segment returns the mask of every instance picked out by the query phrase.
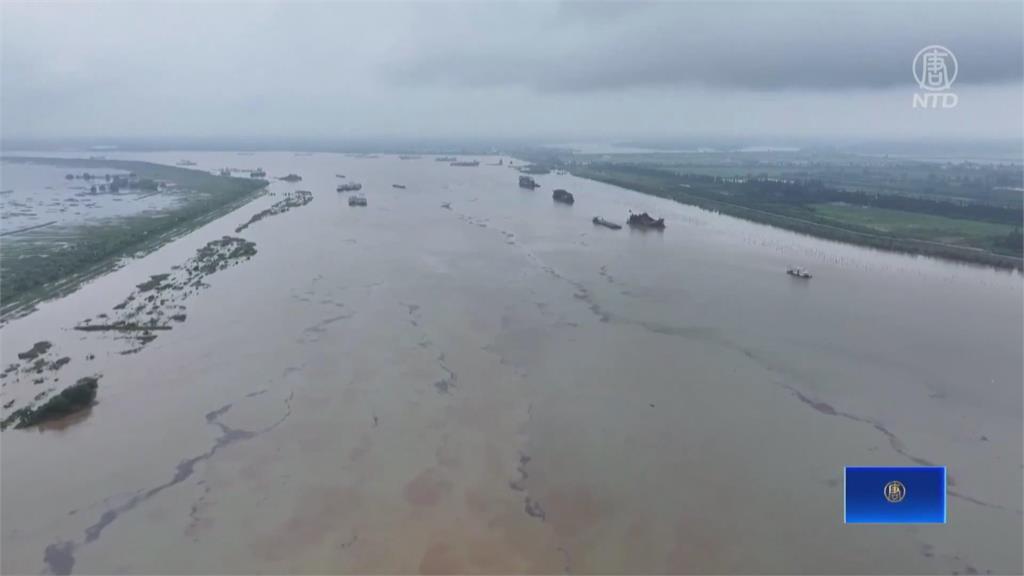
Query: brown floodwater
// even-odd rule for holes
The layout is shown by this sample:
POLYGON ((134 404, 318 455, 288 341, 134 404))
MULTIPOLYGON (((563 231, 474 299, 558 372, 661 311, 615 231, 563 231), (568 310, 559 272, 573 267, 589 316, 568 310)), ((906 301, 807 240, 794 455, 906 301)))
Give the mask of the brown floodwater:
MULTIPOLYGON (((667 573, 1019 573, 1022 569, 1022 278, 1020 274, 849 246, 759 225, 566 175, 539 175, 540 190, 519 189, 516 172, 484 156, 479 167, 456 167, 424 157, 169 152, 113 155, 173 164, 186 157, 203 169, 264 167, 271 176, 299 173, 302 183, 273 182, 270 194, 0 329, 4 367, 41 339, 72 360, 59 373, 58 388, 84 376, 102 373, 96 406, 61 423, 0 434, 3 573, 667 573), (71 330, 78 322, 109 311, 151 275, 168 271, 294 189, 312 190, 312 203, 259 221, 237 235, 257 243, 256 257, 209 276, 187 302, 187 318, 132 355, 108 335, 71 330), (843 466, 927 464, 949 467, 949 524, 925 526, 843 525, 843 466), (591 224, 594 215, 622 222, 631 209, 667 219, 663 234, 608 229, 591 224), (352 209, 334 187, 344 181, 360 181, 369 206, 352 209), (575 194, 575 206, 552 203, 556 186, 575 194), (815 274, 809 283, 784 274, 794 264, 815 274)), ((38 392, 30 377, 7 383, 2 399, 23 402, 38 392)))

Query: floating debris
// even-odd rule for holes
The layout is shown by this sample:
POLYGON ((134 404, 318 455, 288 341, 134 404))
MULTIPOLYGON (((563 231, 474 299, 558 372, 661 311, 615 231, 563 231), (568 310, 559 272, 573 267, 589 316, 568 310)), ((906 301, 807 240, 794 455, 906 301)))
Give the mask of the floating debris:
POLYGON ((532 457, 520 452, 519 463, 517 466, 517 471, 520 476, 519 478, 510 482, 509 485, 511 489, 522 492, 526 491, 525 483, 528 478, 528 473, 526 470, 526 466, 530 461, 532 457))
POLYGON ((543 521, 546 519, 546 515, 540 503, 527 496, 525 499, 524 507, 527 514, 532 517, 537 518, 543 521))

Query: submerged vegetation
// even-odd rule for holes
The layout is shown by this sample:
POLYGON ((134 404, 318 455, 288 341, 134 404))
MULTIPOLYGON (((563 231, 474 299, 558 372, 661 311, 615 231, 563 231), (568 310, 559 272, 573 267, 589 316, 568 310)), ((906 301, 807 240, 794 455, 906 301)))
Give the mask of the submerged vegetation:
POLYGON ((173 322, 183 322, 186 318, 184 302, 190 294, 207 285, 204 281, 207 276, 230 266, 249 259, 257 253, 255 243, 238 237, 225 236, 219 239, 211 241, 197 250, 196 255, 182 265, 174 267, 171 272, 152 275, 149 280, 143 282, 109 313, 85 320, 74 327, 76 331, 112 333, 129 342, 131 346, 121 353, 134 353, 157 337, 153 332, 171 330, 173 322))
MULTIPOLYGON (((170 272, 152 275, 149 279, 136 285, 135 289, 109 313, 101 313, 74 326, 74 330, 85 333, 96 333, 126 344, 119 354, 135 354, 156 339, 158 332, 171 330, 175 324, 186 321, 186 303, 191 295, 208 286, 205 281, 209 275, 249 259, 257 253, 255 243, 238 237, 225 236, 207 243, 196 251, 196 255, 181 265, 173 266, 170 272)), ((54 384, 59 380, 59 371, 71 362, 70 356, 57 357, 52 343, 40 340, 27 350, 18 354, 20 362, 11 364, 0 373, 0 384, 5 387, 11 381, 18 381, 22 378, 31 379, 33 385, 54 384)), ((43 420, 60 417, 79 404, 87 405, 92 401, 85 402, 85 391, 90 386, 88 379, 78 381, 83 386, 71 387, 37 408, 32 408, 32 402, 40 401, 56 388, 47 386, 27 403, 11 412, 4 421, 4 428, 14 421, 20 423, 15 427, 26 427, 43 420)), ((16 403, 13 399, 3 404, 4 411, 10 408, 16 403)), ((84 357, 90 361, 96 357, 91 352, 84 357)))
POLYGON ((0 428, 5 429, 12 425, 16 428, 25 428, 61 418, 91 406, 95 399, 98 387, 98 377, 82 377, 74 384, 66 388, 43 404, 37 407, 28 406, 14 411, 0 423, 0 428))
MULTIPOLYGON (((134 178, 124 179, 124 185, 160 193, 179 193, 181 201, 166 210, 104 220, 96 223, 71 226, 53 226, 19 236, 17 240, 7 241, 0 253, 0 270, 4 278, 0 288, 1 313, 5 317, 30 307, 34 302, 73 290, 82 281, 115 265, 120 258, 151 250, 170 240, 214 219, 254 198, 268 183, 263 180, 226 177, 188 169, 135 161, 37 158, 5 158, 5 161, 30 162, 73 168, 122 170, 134 174, 134 178)), ((94 177, 89 179, 105 181, 105 176, 94 177)))
MULTIPOLYGON (((26 310, 33 300, 22 300, 20 308, 5 297, 11 290, 9 271, 24 283, 52 278, 45 293, 29 287, 26 292, 13 292, 15 298, 38 298, 57 294, 56 286, 70 286, 115 264, 118 256, 137 254, 217 217, 247 201, 267 185, 265 181, 230 178, 177 168, 139 163, 121 163, 103 160, 103 164, 159 179, 158 189, 171 189, 188 195, 179 208, 162 213, 111 220, 98 225, 81 227, 73 242, 61 242, 48 238, 49 244, 20 241, 4 245, 4 312, 26 310), (43 262, 39 269, 28 268, 29 264, 43 262), (98 246, 95 252, 81 249, 98 246), (47 267, 47 263, 62 263, 55 267, 47 267)), ((206 282, 208 276, 250 259, 257 254, 256 243, 241 237, 224 236, 199 247, 191 258, 136 284, 133 290, 111 310, 85 319, 71 327, 87 340, 99 337, 114 344, 116 354, 135 354, 163 333, 188 319, 187 304, 191 296, 209 286, 206 282)), ((89 391, 95 394, 95 387, 86 379, 47 401, 46 397, 57 390, 61 369, 71 362, 71 357, 58 355, 50 341, 40 341, 18 354, 19 362, 11 363, 0 375, 2 386, 19 382, 29 383, 39 391, 22 399, 19 407, 14 398, 4 402, 4 427, 13 424, 23 427, 62 415, 91 402, 89 391)), ((239 227, 239 232, 265 218, 308 204, 314 196, 309 190, 288 193, 270 208, 259 212, 239 227)), ((96 359, 95 348, 85 355, 86 360, 96 359)), ((104 176, 90 176, 84 180, 106 181, 104 176)))
POLYGON ((274 203, 270 208, 261 211, 252 216, 248 221, 236 227, 235 232, 240 233, 254 223, 268 217, 283 213, 293 208, 300 207, 305 205, 312 201, 313 197, 312 191, 300 190, 293 193, 286 193, 284 199, 274 203))
POLYGON ((47 341, 41 341, 35 343, 30 349, 24 352, 18 353, 17 358, 24 360, 33 360, 47 352, 53 345, 47 341))

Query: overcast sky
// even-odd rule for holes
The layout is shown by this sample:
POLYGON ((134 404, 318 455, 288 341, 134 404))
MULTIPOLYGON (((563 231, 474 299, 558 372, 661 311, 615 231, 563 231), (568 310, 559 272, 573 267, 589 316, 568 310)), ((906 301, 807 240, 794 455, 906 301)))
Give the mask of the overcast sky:
POLYGON ((1019 138, 1022 130, 1022 66, 1024 15, 1021 2, 785 2, 629 2, 304 2, 23 3, 1 2, 2 72, 0 119, 4 138, 230 137, 335 139, 375 137, 428 138, 463 137, 556 139, 718 136, 961 137, 1019 138), (915 53, 928 44, 942 44, 956 53, 960 68, 954 88, 959 105, 951 110, 912 110, 916 87, 911 66, 915 53))

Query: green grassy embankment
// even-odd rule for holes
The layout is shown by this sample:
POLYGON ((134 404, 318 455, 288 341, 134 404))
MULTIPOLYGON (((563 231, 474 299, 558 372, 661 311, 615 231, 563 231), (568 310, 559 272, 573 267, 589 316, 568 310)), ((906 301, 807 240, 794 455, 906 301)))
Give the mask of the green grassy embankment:
POLYGON ((938 257, 1005 268, 1022 268, 1019 242, 1013 242, 1013 234, 1019 234, 1019 228, 1007 223, 945 216, 900 210, 813 201, 813 190, 796 190, 808 198, 795 199, 782 197, 778 189, 786 186, 769 182, 770 192, 756 197, 746 192, 757 183, 729 184, 694 181, 672 172, 604 164, 576 166, 569 169, 574 175, 742 218, 824 238, 883 249, 938 257))
POLYGON ((180 200, 170 209, 107 219, 87 224, 47 227, 4 238, 0 256, 0 317, 3 321, 30 312, 36 303, 72 292, 85 281, 111 270, 125 257, 151 252, 162 245, 236 209, 258 196, 267 186, 267 181, 220 176, 200 171, 145 162, 95 159, 3 158, 8 162, 32 162, 65 168, 70 172, 106 169, 128 171, 140 179, 166 183, 157 193, 177 194, 180 200))

